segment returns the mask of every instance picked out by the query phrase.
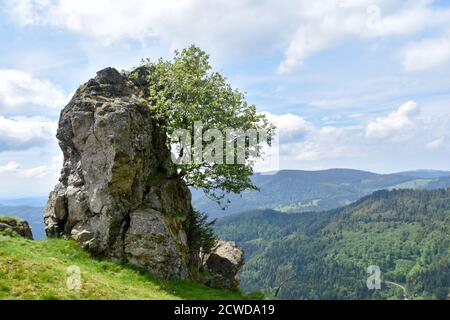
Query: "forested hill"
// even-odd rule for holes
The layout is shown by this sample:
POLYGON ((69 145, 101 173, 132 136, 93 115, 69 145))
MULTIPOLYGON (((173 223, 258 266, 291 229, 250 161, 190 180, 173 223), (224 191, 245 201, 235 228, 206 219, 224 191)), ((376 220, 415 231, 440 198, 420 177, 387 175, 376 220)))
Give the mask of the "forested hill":
POLYGON ((315 171, 283 170, 273 175, 255 174, 252 178, 253 182, 261 191, 246 191, 239 195, 230 195, 231 205, 223 212, 215 202, 210 200, 201 192, 193 189, 193 204, 198 210, 208 213, 212 218, 258 209, 271 209, 284 212, 303 212, 328 210, 344 206, 356 201, 376 191, 384 189, 398 189, 419 188, 423 189, 434 188, 450 187, 450 179, 441 179, 446 175, 450 176, 449 172, 425 170, 394 174, 379 174, 363 171, 348 169, 330 169, 332 170, 315 171))
POLYGON ((293 299, 379 299, 402 298, 404 293, 400 289, 384 281, 390 281, 407 287, 407 298, 430 298, 443 299, 448 296, 450 285, 450 189, 429 191, 423 190, 408 190, 380 191, 366 197, 347 207, 319 213, 287 214, 269 210, 259 211, 224 218, 218 222, 217 229, 222 237, 237 240, 245 249, 247 256, 247 262, 240 275, 242 288, 250 291, 259 289, 274 295, 281 285, 279 297, 293 299), (368 276, 366 269, 371 265, 378 265, 382 272, 382 290, 368 290, 366 284, 368 276))

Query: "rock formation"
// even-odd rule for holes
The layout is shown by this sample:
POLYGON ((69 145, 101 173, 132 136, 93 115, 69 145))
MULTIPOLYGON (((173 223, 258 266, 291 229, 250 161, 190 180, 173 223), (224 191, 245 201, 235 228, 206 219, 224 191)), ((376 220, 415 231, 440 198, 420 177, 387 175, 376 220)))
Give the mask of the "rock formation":
POLYGON ((239 290, 239 283, 236 277, 236 275, 244 264, 244 258, 243 251, 233 242, 227 242, 220 240, 210 254, 206 255, 203 260, 204 265, 203 267, 208 274, 204 280, 205 284, 211 287, 223 288, 231 291, 235 291, 239 290))
POLYGON ((96 78, 81 86, 61 114, 57 136, 64 155, 64 163, 59 183, 50 195, 45 214, 46 232, 48 236, 66 236, 74 239, 92 253, 145 268, 158 276, 188 278, 189 250, 186 232, 187 213, 192 211, 190 191, 169 164, 170 152, 166 146, 164 133, 156 124, 149 109, 138 95, 139 91, 135 84, 113 68, 99 71, 96 78))
MULTIPOLYGON (((134 77, 128 77, 109 67, 99 72, 96 77, 80 87, 70 102, 61 112, 57 136, 64 155, 64 163, 59 182, 49 197, 45 213, 46 234, 51 237, 62 236, 74 239, 93 254, 145 268, 151 273, 166 278, 172 277, 198 279, 200 255, 189 248, 189 213, 192 213, 191 194, 184 182, 177 175, 171 161, 165 134, 155 121, 147 105, 140 95, 146 86, 146 70, 142 68, 136 70, 134 77)), ((227 278, 232 270, 227 270, 227 278)))
POLYGON ((14 232, 20 236, 27 239, 32 240, 33 240, 33 237, 31 229, 29 225, 26 221, 20 219, 9 217, 0 217, 0 231, 7 230, 13 231, 14 232))

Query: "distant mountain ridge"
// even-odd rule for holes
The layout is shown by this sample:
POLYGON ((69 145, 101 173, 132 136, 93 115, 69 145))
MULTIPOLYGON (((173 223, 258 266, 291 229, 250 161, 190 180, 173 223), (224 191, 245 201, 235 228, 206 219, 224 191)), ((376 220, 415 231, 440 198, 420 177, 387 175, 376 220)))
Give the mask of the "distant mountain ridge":
POLYGON ((230 195, 231 204, 224 211, 214 202, 208 199, 201 191, 193 190, 193 205, 199 210, 207 213, 213 218, 221 217, 255 209, 272 209, 284 212, 301 212, 329 210, 347 205, 378 190, 403 189, 430 189, 450 186, 450 179, 444 179, 445 175, 450 176, 450 172, 443 171, 421 170, 415 172, 407 172, 392 174, 380 174, 364 171, 348 169, 331 169, 320 171, 283 170, 273 175, 256 174, 251 178, 255 185, 260 188, 260 191, 246 191, 239 195, 230 195))
MULTIPOLYGON (((247 211, 259 209, 275 209, 285 212, 302 212, 327 210, 347 205, 375 191, 382 189, 405 189, 409 188, 436 189, 450 187, 450 171, 423 170, 411 171, 383 175, 365 171, 346 169, 331 169, 319 171, 283 170, 274 175, 255 174, 253 180, 262 192, 244 192, 242 196, 231 196, 231 206, 224 211, 215 203, 206 198, 202 192, 197 190, 192 190, 192 200, 195 207, 201 211, 207 213, 213 218, 221 217, 247 211)), ((48 197, 29 197, 26 198, 0 199, 0 214, 17 216, 30 222, 35 239, 41 239, 45 237, 43 221, 43 212, 48 197)))
POLYGON ((435 179, 445 177, 450 177, 450 171, 435 170, 431 170, 424 169, 420 170, 410 171, 400 172, 396 174, 400 175, 421 179, 435 179))

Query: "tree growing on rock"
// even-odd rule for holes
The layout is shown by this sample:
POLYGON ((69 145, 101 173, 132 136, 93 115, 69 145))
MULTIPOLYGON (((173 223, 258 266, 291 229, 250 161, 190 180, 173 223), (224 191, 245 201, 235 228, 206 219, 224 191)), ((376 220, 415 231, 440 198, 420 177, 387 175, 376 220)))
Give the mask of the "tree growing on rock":
POLYGON ((142 94, 161 125, 165 130, 168 136, 167 142, 172 149, 178 145, 179 156, 186 158, 185 142, 173 137, 175 131, 182 129, 188 133, 188 144, 198 148, 209 151, 217 161, 212 161, 201 155, 194 160, 195 155, 189 154, 187 162, 177 163, 177 172, 189 186, 203 190, 211 199, 222 205, 226 205, 226 193, 240 193, 247 189, 257 189, 250 179, 255 162, 264 156, 263 146, 271 143, 275 128, 264 115, 257 112, 255 105, 250 105, 241 91, 234 89, 220 73, 212 71, 208 55, 196 46, 192 46, 181 51, 175 51, 175 57, 171 61, 160 59, 156 62, 145 60, 142 66, 131 73, 131 77, 145 69, 147 87, 143 87, 142 94), (203 134, 211 129, 223 135, 223 140, 216 137, 204 138, 203 134), (222 146, 222 151, 210 147, 211 141, 222 146), (202 138, 199 146, 194 140, 199 131, 202 138), (256 138, 248 136, 248 132, 257 132, 256 138), (230 146, 232 146, 232 155, 233 163, 230 163, 230 146), (201 123, 200 129, 194 125, 201 123))

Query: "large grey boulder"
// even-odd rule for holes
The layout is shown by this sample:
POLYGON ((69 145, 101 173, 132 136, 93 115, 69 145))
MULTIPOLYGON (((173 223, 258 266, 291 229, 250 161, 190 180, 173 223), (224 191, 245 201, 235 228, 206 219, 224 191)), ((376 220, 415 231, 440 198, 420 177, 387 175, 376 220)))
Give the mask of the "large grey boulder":
POLYGON ((46 232, 48 236, 64 236, 74 239, 93 254, 145 268, 153 274, 168 278, 172 277, 189 278, 188 265, 192 254, 189 250, 187 235, 187 214, 192 211, 190 192, 182 180, 178 178, 170 161, 170 153, 166 145, 166 136, 154 120, 148 107, 139 95, 138 86, 146 83, 134 82, 114 69, 109 68, 99 72, 96 77, 80 87, 72 99, 61 113, 57 137, 64 156, 64 164, 58 184, 50 195, 45 212, 46 232))
POLYGON ((25 221, 17 218, 11 217, 0 216, 0 231, 5 231, 5 230, 14 232, 16 234, 26 239, 33 240, 33 237, 31 229, 28 223, 28 222, 25 221))
POLYGON ((244 263, 244 253, 234 242, 228 241, 228 242, 220 240, 210 254, 207 255, 203 258, 204 264, 203 268, 207 271, 208 275, 204 280, 204 283, 209 286, 226 289, 231 291, 235 291, 239 290, 239 282, 236 276, 239 271, 242 267, 244 263))

